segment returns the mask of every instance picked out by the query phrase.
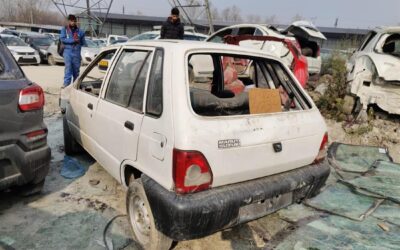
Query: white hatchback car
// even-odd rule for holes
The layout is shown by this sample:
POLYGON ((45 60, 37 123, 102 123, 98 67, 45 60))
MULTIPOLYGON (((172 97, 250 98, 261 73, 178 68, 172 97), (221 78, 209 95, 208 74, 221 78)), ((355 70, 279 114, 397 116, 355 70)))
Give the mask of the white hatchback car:
POLYGON ((287 67, 279 60, 263 54, 259 51, 236 46, 197 42, 164 40, 162 41, 132 42, 105 48, 74 83, 63 90, 61 102, 64 110, 64 130, 65 150, 68 155, 76 152, 80 145, 88 152, 116 179, 128 189, 126 201, 127 212, 136 240, 147 249, 168 249, 173 239, 177 241, 203 237, 225 228, 259 218, 291 204, 316 195, 331 171, 324 160, 328 142, 326 125, 318 109, 287 67), (223 81, 226 71, 233 72, 235 65, 228 65, 233 60, 251 60, 255 68, 255 74, 248 79, 237 79, 233 86, 223 81), (196 81, 191 72, 196 66, 194 58, 198 56, 208 56, 215 72, 206 80, 196 81), (109 56, 114 58, 105 72, 98 69, 98 62, 109 56))
POLYGON ((1 33, 0 38, 8 48, 17 62, 21 65, 22 64, 34 64, 39 65, 41 61, 41 59, 39 53, 34 49, 27 44, 20 38, 12 35, 2 34, 1 33))

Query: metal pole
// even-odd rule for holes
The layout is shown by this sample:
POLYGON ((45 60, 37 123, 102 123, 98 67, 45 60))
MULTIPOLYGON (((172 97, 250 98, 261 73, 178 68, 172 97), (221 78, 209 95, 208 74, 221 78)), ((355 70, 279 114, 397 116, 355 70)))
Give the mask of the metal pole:
POLYGON ((205 5, 207 13, 209 24, 209 34, 210 34, 214 33, 214 29, 212 17, 210 9, 209 2, 208 0, 205 0, 205 5))
POLYGON ((88 25, 90 30, 90 37, 93 38, 93 30, 91 17, 90 8, 91 10, 90 5, 90 0, 86 0, 87 8, 88 21, 88 25))

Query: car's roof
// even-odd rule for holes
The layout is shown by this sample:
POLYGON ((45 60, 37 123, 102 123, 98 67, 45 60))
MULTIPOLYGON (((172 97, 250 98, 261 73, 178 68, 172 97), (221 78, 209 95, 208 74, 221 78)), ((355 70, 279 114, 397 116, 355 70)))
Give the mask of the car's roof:
POLYGON ((375 29, 376 32, 385 33, 389 33, 400 32, 400 26, 390 26, 386 27, 380 27, 375 29))
POLYGON ((7 34, 0 34, 1 37, 9 37, 20 38, 18 37, 13 35, 7 34))
POLYGON ((125 46, 131 46, 156 47, 160 47, 166 49, 166 50, 183 51, 183 52, 191 50, 220 50, 225 52, 228 51, 234 53, 238 53, 261 54, 267 57, 272 58, 271 56, 267 55, 258 49, 252 48, 247 48, 242 46, 230 45, 225 44, 208 42, 200 41, 178 40, 170 40, 164 39, 166 40, 155 40, 139 41, 141 40, 133 41, 129 41, 122 44, 112 45, 104 49, 113 48, 117 48, 125 46))
MULTIPOLYGON (((184 31, 184 34, 187 35, 194 35, 204 37, 206 37, 204 38, 208 37, 208 36, 201 33, 198 33, 190 31, 184 31)), ((143 35, 146 34, 154 34, 158 35, 160 34, 160 30, 153 30, 155 31, 150 31, 146 32, 136 35, 137 36, 143 35)))
POLYGON ((270 26, 266 24, 248 24, 244 23, 246 24, 238 24, 225 27, 215 32, 211 35, 209 36, 211 37, 215 34, 223 30, 240 28, 251 27, 261 29, 270 33, 275 33, 275 36, 285 36, 281 34, 281 33, 270 26))

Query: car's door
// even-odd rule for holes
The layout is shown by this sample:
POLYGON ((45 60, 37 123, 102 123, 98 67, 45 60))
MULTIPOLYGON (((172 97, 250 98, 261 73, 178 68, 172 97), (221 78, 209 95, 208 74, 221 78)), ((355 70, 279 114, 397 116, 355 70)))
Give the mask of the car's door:
POLYGON ((109 171, 109 173, 117 179, 119 179, 120 164, 125 160, 135 161, 137 156, 137 148, 143 117, 143 105, 144 93, 153 54, 153 50, 140 48, 129 47, 122 50, 120 55, 111 71, 107 86, 102 93, 102 97, 99 101, 95 115, 96 126, 92 128, 95 132, 95 139, 97 143, 97 159, 100 164, 109 171))
POLYGON ((103 52, 84 72, 78 79, 72 88, 69 92, 69 106, 66 113, 69 127, 71 132, 76 139, 81 142, 82 146, 91 154, 95 156, 95 148, 96 144, 94 140, 93 128, 96 124, 93 118, 93 115, 96 109, 98 103, 100 90, 105 79, 106 74, 104 71, 100 71, 97 64, 101 60, 105 57, 116 52, 116 49, 103 52))

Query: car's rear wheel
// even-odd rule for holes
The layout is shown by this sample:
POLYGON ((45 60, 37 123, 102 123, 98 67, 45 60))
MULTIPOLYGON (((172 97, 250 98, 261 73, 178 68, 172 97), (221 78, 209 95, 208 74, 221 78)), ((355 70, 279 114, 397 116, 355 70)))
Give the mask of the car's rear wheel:
POLYGON ((66 155, 73 155, 81 151, 81 147, 76 141, 71 134, 69 129, 67 120, 64 114, 63 119, 63 128, 64 146, 64 150, 66 155))
POLYGON ((138 243, 142 245, 144 249, 158 250, 159 249, 170 249, 172 242, 172 240, 156 229, 154 218, 144 189, 140 178, 130 181, 129 189, 128 190, 126 200, 126 204, 128 217, 134 236, 138 243))
POLYGON ((55 59, 53 55, 49 55, 47 60, 49 65, 54 66, 52 65, 56 65, 56 63, 55 59))

